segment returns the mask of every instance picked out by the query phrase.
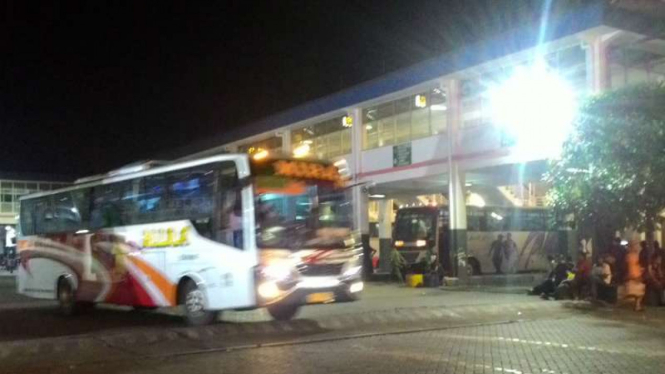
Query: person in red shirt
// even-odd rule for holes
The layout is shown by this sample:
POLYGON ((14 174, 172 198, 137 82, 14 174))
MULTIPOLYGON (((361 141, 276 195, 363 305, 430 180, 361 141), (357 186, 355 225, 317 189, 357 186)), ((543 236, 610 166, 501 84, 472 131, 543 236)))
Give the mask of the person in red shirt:
POLYGON ((589 284, 590 286, 591 273, 592 265, 589 259, 586 251, 580 251, 579 254, 577 263, 574 270, 575 276, 571 284, 571 288, 574 299, 577 300, 586 295, 589 284))

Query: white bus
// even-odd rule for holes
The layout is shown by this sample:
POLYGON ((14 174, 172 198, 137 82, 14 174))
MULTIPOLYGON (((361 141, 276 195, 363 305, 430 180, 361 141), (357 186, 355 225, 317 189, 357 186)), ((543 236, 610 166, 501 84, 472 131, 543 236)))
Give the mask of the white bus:
MULTIPOLYGON (((557 230, 553 212, 545 208, 505 207, 482 207, 467 206, 467 260, 472 274, 547 271, 549 264, 547 257, 562 254, 562 245, 566 245, 565 241, 560 241, 561 230, 557 230), (515 245, 512 249, 516 253, 508 253, 506 249, 497 256, 492 251, 492 243, 498 240, 507 240, 509 236, 515 245)), ((452 265, 449 249, 448 212, 447 206, 420 206, 401 208, 397 211, 393 236, 393 246, 402 256, 409 267, 415 271, 422 267, 426 256, 437 256, 444 273, 450 274, 452 265)))
POLYGON ((26 196, 21 199, 18 251, 20 262, 18 273, 18 293, 37 298, 58 300, 62 311, 67 314, 98 303, 125 305, 138 308, 181 307, 189 324, 204 324, 213 321, 218 311, 228 309, 250 309, 266 306, 273 317, 280 320, 291 319, 304 304, 356 299, 363 286, 360 277, 361 252, 353 235, 350 200, 344 187, 343 167, 317 161, 274 159, 250 160, 248 155, 219 155, 214 157, 178 163, 147 163, 132 165, 105 175, 81 179, 72 187, 26 196))

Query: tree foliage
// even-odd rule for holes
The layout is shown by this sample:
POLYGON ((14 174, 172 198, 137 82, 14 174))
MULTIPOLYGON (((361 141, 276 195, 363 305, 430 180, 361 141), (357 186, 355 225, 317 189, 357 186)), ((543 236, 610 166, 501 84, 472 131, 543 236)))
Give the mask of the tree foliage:
POLYGON ((583 232, 591 229, 611 232, 628 226, 652 232, 659 213, 665 208, 665 86, 661 83, 649 83, 626 87, 588 98, 582 105, 570 136, 563 146, 561 158, 553 162, 546 178, 552 185, 549 195, 550 201, 558 212, 574 214, 575 220, 583 232))

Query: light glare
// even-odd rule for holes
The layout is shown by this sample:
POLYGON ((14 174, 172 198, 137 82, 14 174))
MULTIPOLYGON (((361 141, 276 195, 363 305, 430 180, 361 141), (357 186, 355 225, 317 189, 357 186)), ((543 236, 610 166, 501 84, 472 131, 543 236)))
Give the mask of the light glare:
POLYGON ((577 109, 575 94, 571 86, 554 72, 549 69, 545 63, 537 63, 530 67, 518 67, 510 78, 489 90, 490 107, 492 119, 494 123, 516 139, 518 148, 523 151, 546 152, 548 156, 555 156, 559 154, 561 145, 568 134, 577 109))
POLYGON ((303 143, 295 148, 293 151, 293 156, 296 158, 302 158, 308 156, 310 152, 311 148, 309 144, 305 143, 303 143))

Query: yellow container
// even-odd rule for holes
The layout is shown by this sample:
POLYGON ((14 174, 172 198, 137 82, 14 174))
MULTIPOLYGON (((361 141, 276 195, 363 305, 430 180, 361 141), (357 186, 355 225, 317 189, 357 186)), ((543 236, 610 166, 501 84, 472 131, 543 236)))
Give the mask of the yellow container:
POLYGON ((421 274, 407 274, 406 277, 406 282, 407 286, 414 288, 423 286, 423 275, 421 274))

